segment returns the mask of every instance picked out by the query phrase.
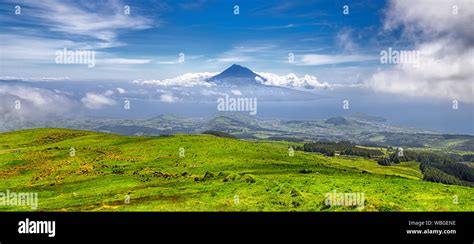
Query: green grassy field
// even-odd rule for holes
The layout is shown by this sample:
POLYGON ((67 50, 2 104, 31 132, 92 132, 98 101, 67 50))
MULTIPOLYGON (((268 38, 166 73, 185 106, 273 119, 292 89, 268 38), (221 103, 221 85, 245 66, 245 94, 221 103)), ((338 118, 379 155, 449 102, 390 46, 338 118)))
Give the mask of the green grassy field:
MULTIPOLYGON (((208 135, 179 135, 163 137, 136 137, 61 129, 34 129, 0 134, 0 192, 38 192, 39 202, 37 211, 474 211, 474 188, 423 181, 418 162, 405 162, 395 166, 380 166, 375 161, 357 157, 328 157, 318 154, 295 151, 293 157, 288 154, 288 143, 266 141, 258 142, 221 138, 208 135), (334 191, 345 193, 358 192, 365 194, 364 208, 325 205, 325 194, 334 191), (75 155, 71 156, 70 148, 75 149, 75 155), (457 204, 452 201, 456 195, 458 200, 457 204)), ((0 206, 0 211, 33 211, 29 206, 0 206)))

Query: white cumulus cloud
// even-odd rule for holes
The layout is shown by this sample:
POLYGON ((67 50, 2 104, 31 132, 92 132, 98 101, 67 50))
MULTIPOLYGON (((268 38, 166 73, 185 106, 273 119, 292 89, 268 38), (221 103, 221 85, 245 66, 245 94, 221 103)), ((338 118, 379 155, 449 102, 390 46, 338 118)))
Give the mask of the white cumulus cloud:
POLYGON ((160 101, 168 103, 173 103, 177 101, 178 99, 171 94, 164 94, 160 95, 160 101))
POLYGON ((114 93, 110 90, 103 93, 94 93, 90 92, 85 95, 81 100, 81 101, 84 105, 86 107, 90 109, 100 109, 106 106, 107 106, 115 105, 115 101, 112 98, 108 97, 114 93))
POLYGON ((159 80, 134 80, 133 83, 145 85, 154 85, 167 87, 170 86, 179 86, 190 87, 199 86, 210 87, 214 85, 213 83, 207 82, 207 79, 219 73, 205 72, 200 72, 198 73, 187 73, 174 78, 159 80))
POLYGON ((400 0, 390 2, 384 22, 384 31, 391 31, 401 29, 405 39, 412 41, 415 50, 419 51, 420 57, 418 68, 408 65, 396 64, 389 68, 375 73, 367 82, 368 86, 377 91, 410 96, 456 100, 469 103, 474 103, 473 85, 474 69, 474 33, 473 29, 474 9, 471 1, 430 1, 426 0, 416 1, 400 0))
POLYGON ((241 96, 242 94, 243 93, 239 90, 231 90, 231 93, 236 96, 241 96))
POLYGON ((126 92, 126 90, 122 88, 119 87, 115 89, 120 93, 121 94, 127 93, 126 92))
POLYGON ((293 73, 281 76, 277 74, 271 73, 259 72, 258 74, 267 80, 265 82, 257 76, 256 80, 266 85, 279 86, 293 88, 304 88, 308 89, 321 88, 330 88, 330 84, 326 82, 320 82, 315 76, 307 75, 302 76, 304 77, 299 77, 293 73))
POLYGON ((20 85, 0 85, 0 131, 10 130, 21 127, 22 125, 37 121, 39 119, 46 118, 50 116, 60 115, 67 112, 74 106, 74 102, 70 100, 67 96, 62 95, 46 89, 36 88, 20 85))

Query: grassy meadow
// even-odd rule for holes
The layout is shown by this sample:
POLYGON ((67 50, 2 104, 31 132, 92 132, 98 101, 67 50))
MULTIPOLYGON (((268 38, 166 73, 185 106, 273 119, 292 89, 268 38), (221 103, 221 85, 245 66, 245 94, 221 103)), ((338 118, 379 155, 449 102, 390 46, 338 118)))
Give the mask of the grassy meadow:
POLYGON ((329 157, 316 153, 297 151, 291 156, 287 147, 293 142, 249 141, 224 138, 208 135, 195 135, 179 134, 171 136, 150 137, 146 136, 125 136, 95 132, 60 129, 31 129, 0 134, 0 192, 38 192, 38 210, 33 210, 28 206, 0 206, 0 211, 474 211, 474 188, 423 181, 418 162, 405 162, 392 166, 381 166, 374 160, 359 157, 341 156, 329 157), (334 192, 362 192, 365 196, 364 207, 329 206, 325 204, 325 193, 334 192), (459 201, 454 203, 455 195, 459 201))

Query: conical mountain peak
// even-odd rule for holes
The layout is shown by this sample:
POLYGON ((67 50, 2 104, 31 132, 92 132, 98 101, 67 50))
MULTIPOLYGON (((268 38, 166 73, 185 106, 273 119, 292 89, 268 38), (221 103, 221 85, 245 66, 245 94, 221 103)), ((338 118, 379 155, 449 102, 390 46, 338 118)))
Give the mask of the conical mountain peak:
POLYGON ((211 79, 208 80, 217 82, 236 83, 240 84, 245 83, 258 83, 256 80, 257 77, 262 80, 266 80, 266 79, 255 73, 253 71, 246 67, 237 64, 233 64, 222 72, 217 75, 210 78, 211 79))

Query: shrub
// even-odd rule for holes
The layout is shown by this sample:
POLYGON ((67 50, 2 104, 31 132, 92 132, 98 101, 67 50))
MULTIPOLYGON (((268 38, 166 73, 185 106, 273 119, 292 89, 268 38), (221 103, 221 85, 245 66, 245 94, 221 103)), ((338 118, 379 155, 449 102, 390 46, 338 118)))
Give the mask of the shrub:
POLYGON ((382 158, 377 161, 377 162, 379 165, 386 166, 390 166, 391 164, 391 162, 389 158, 382 158))
POLYGON ((236 174, 232 173, 233 174, 230 174, 226 176, 225 177, 223 181, 223 182, 227 182, 236 180, 240 178, 240 176, 236 174))
POLYGON ((290 193, 292 197, 296 197, 301 196, 301 194, 298 190, 294 189, 292 189, 290 193))
POLYGON ((464 185, 464 183, 459 179, 440 170, 436 168, 429 166, 424 165, 423 167, 420 167, 422 171, 424 176, 423 180, 429 181, 447 184, 464 185))
POLYGON ((244 182, 249 183, 255 183, 256 181, 255 177, 253 175, 249 174, 246 174, 241 178, 244 182))
POLYGON ((205 134, 214 135, 214 136, 227 138, 236 139, 236 137, 235 136, 228 133, 227 133, 220 131, 214 131, 210 130, 208 131, 204 131, 203 134, 205 134))

